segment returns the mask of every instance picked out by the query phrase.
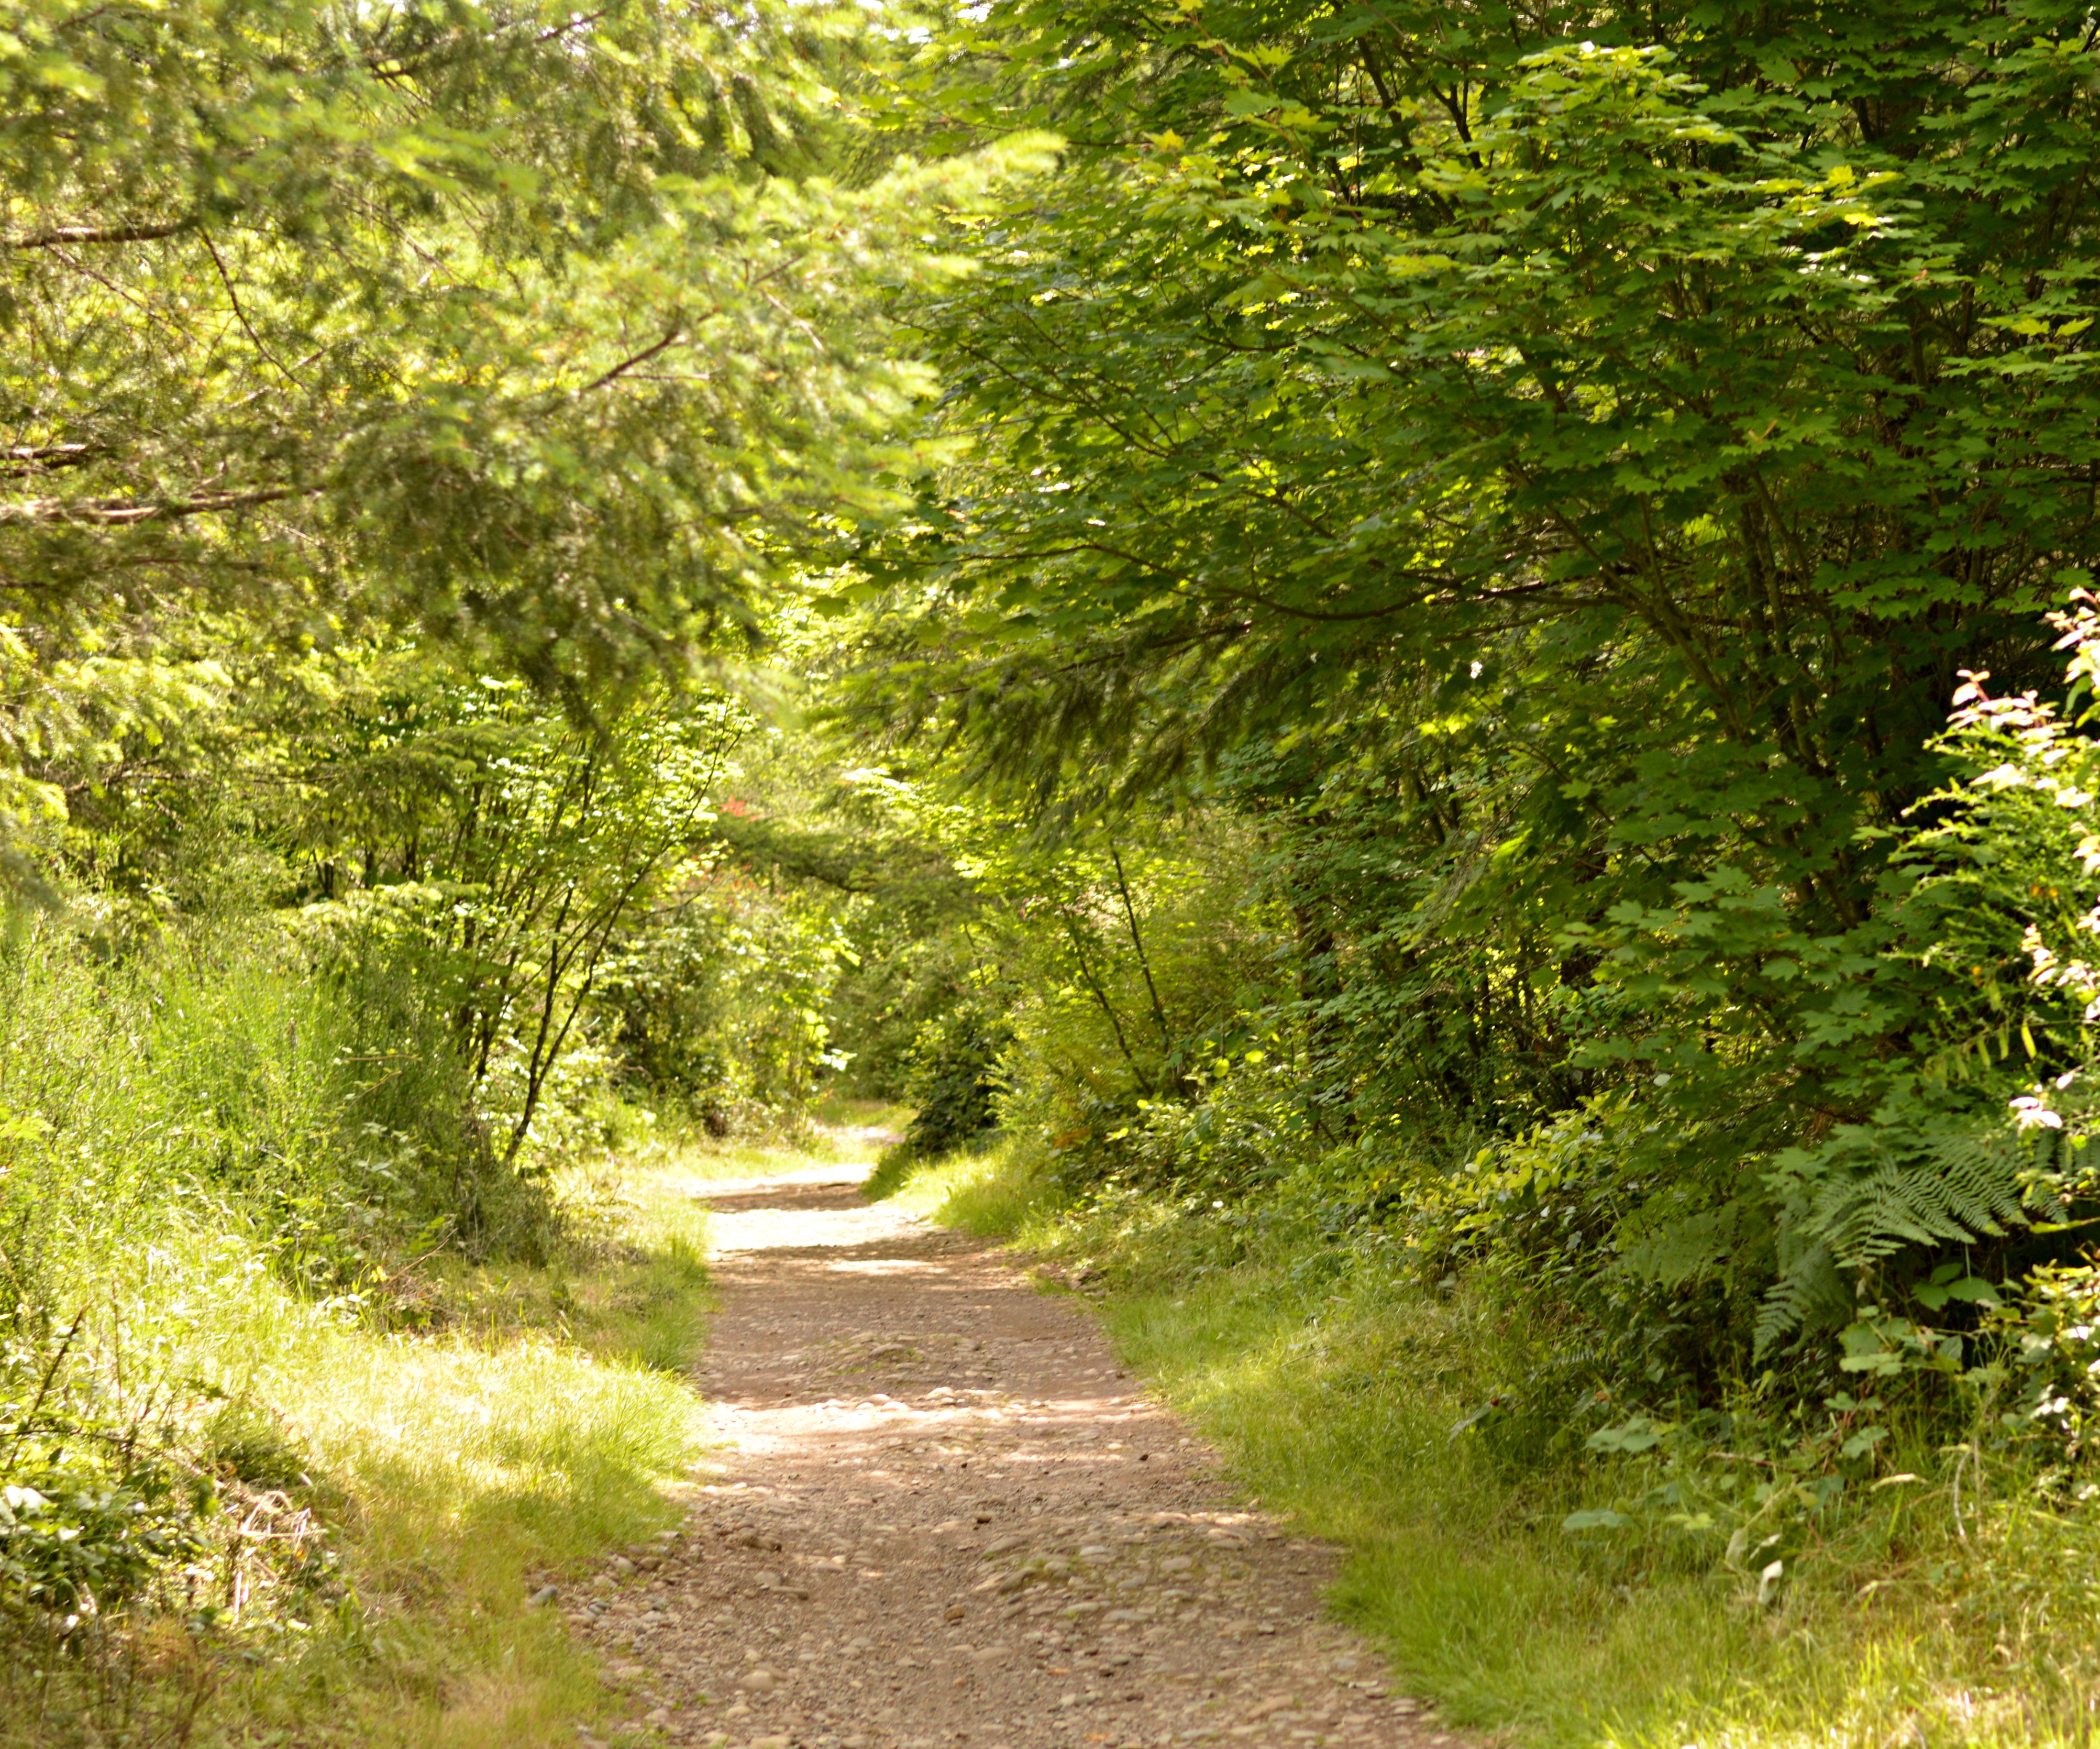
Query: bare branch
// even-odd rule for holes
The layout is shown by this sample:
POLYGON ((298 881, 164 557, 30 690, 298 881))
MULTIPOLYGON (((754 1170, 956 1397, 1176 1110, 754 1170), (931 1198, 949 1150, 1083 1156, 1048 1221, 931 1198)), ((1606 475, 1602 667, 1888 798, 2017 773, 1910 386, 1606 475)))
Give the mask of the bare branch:
POLYGON ((674 325, 662 338, 650 347, 624 360, 576 391, 578 395, 587 394, 615 380, 675 344, 683 338, 682 326, 674 325))
POLYGON ((293 372, 284 364, 264 342, 250 322, 222 258, 208 232, 199 233, 229 299, 234 315, 261 356, 296 388, 304 391, 305 386, 293 372))
POLYGON ((38 446, 25 445, 0 448, 0 476, 17 477, 84 465, 108 453, 108 446, 81 443, 38 446))
POLYGON ((551 41, 595 22, 605 16, 609 8, 601 8, 590 13, 573 15, 564 23, 545 29, 532 39, 536 45, 551 41))
POLYGON ((193 215, 171 221, 143 221, 110 225, 65 226, 0 239, 0 245, 15 250, 33 250, 81 244, 113 244, 156 240, 174 236, 192 228, 197 221, 193 215))

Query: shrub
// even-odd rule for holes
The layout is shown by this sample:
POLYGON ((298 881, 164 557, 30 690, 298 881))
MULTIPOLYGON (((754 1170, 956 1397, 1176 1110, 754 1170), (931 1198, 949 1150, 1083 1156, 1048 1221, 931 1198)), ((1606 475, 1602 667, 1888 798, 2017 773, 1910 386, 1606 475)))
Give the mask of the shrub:
POLYGON ((914 1154, 928 1157, 949 1152, 981 1137, 995 1127, 995 1101, 1001 1085, 999 1061, 1013 1037, 1010 1026, 982 1000, 969 1000, 921 1026, 915 1040, 906 1096, 917 1108, 906 1133, 906 1145, 914 1154))

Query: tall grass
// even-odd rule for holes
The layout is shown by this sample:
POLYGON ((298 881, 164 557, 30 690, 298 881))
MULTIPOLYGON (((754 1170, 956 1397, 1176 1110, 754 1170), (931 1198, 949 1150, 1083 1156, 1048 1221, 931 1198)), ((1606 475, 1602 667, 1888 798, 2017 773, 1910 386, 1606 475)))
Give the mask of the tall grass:
POLYGON ((1780 1583, 1762 1580, 1767 1558, 1722 1560, 1706 1545, 1565 1532, 1568 1513, 1639 1484, 1629 1467, 1499 1449, 1477 1411, 1540 1363, 1547 1345, 1506 1301, 1476 1284, 1423 1285, 1375 1243, 1339 1242, 1283 1196, 1236 1212, 1127 1194, 1061 1203, 1039 1149, 1020 1142, 888 1177, 888 1189, 946 1222, 1020 1243, 1103 1284, 1103 1318, 1120 1354, 1219 1443, 1247 1491, 1350 1552, 1333 1607, 1384 1645, 1405 1681, 1452 1722, 1555 1749, 1823 1745, 2090 1743, 2100 1723, 2100 1592, 2094 1589, 2100 1525, 2086 1509, 2040 1511, 2022 1493, 2028 1477, 1968 1473, 1967 1511, 1957 1522, 1949 1497, 1957 1459, 1921 1429, 1896 1429, 1902 1485, 1865 1494, 1789 1544, 1780 1583))
POLYGON ((573 1741, 575 1725, 614 1706, 593 1662, 528 1602, 527 1575, 554 1572, 655 1530, 677 1511, 668 1489, 700 1453, 699 1408, 684 1377, 703 1333, 704 1222, 671 1160, 653 1177, 562 1175, 508 1182, 444 1146, 464 1134, 448 1067, 395 1013, 391 1034, 285 943, 179 943, 120 963, 95 961, 60 935, 25 932, 0 952, 0 1467, 11 1517, 0 1526, 0 1745, 251 1741, 279 1732, 311 1743, 519 1746, 573 1741))

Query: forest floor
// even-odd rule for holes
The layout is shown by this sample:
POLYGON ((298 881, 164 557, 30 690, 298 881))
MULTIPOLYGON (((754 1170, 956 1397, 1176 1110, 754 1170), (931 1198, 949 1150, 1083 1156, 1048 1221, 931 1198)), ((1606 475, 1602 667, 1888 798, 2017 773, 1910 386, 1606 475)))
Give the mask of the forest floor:
POLYGON ((1424 1707, 1392 1691, 1370 1647, 1326 1617, 1321 1597, 1338 1557, 1234 1494, 1211 1452, 1122 1370, 1085 1305, 990 1244, 858 1194, 867 1167, 827 1164, 707 1186, 717 1308, 708 1355, 696 1376, 719 1441, 707 1480, 686 1488, 684 1526, 542 1596, 610 1660, 637 1713, 614 1733, 685 1742, 842 1749, 1039 1749, 1223 1741, 1254 1745, 1448 1745, 1453 1740, 1424 1707))

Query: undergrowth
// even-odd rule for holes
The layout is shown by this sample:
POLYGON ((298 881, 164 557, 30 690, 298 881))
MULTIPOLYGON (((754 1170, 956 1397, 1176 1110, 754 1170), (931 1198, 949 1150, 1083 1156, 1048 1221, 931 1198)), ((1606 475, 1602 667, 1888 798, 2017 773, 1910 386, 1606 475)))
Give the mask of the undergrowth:
POLYGON ((1246 1488, 1351 1554, 1333 1605, 1387 1648, 1405 1682, 1453 1722, 1540 1745, 1672 1749, 1697 1744, 2088 1743, 2099 1720, 2100 1518, 2045 1475, 1877 1402, 1851 1420, 1884 1424, 1871 1476, 1844 1455, 1846 1425, 1790 1425, 1805 1417, 1749 1399, 1736 1405, 1742 1450, 1710 1439, 1693 1460, 1611 1420, 1608 1404, 1557 1442, 1505 1413, 1559 1357, 1555 1332, 1494 1284, 1458 1271, 1428 1282, 1392 1233, 1370 1224, 1338 1232, 1330 1213, 1286 1186, 1234 1206, 1161 1191, 1064 1191, 1047 1150, 1016 1140, 977 1155, 891 1167, 879 1186, 949 1223, 1020 1243, 1089 1284, 1120 1353, 1220 1443, 1246 1488), (1656 1509, 1652 1495, 1674 1488, 1672 1509, 1656 1509))
POLYGON ((572 1565, 666 1525, 676 1516, 666 1492, 701 1451, 696 1402, 682 1379, 701 1337, 701 1217, 656 1178, 624 1187, 613 1216, 631 1235, 619 1248, 545 1267, 450 1262, 429 1275, 421 1329, 378 1329, 354 1304, 311 1301, 285 1284, 254 1241, 172 1221, 153 1237, 148 1267, 79 1283, 105 1293, 181 1389, 161 1431, 165 1457, 204 1491, 191 1526, 198 1557, 126 1609, 107 1609, 95 1643, 23 1616, 0 1684, 0 1743, 245 1740, 257 1730, 289 1729, 302 1743, 516 1745, 562 1741, 609 1703, 591 1660, 527 1603, 526 1573, 572 1565))
POLYGON ((29 935, 0 964, 0 1746, 298 1743, 506 1749, 573 1741, 576 1725, 623 1707, 593 1659, 529 1601, 527 1578, 568 1570, 674 1521, 676 1490, 703 1450, 697 1400, 685 1379, 705 1328, 704 1217, 693 1196, 702 1178, 770 1165, 770 1154, 672 1135, 629 1151, 543 1158, 524 1173, 492 1169, 413 1036, 368 1041, 321 980, 256 943, 99 964, 29 935))

